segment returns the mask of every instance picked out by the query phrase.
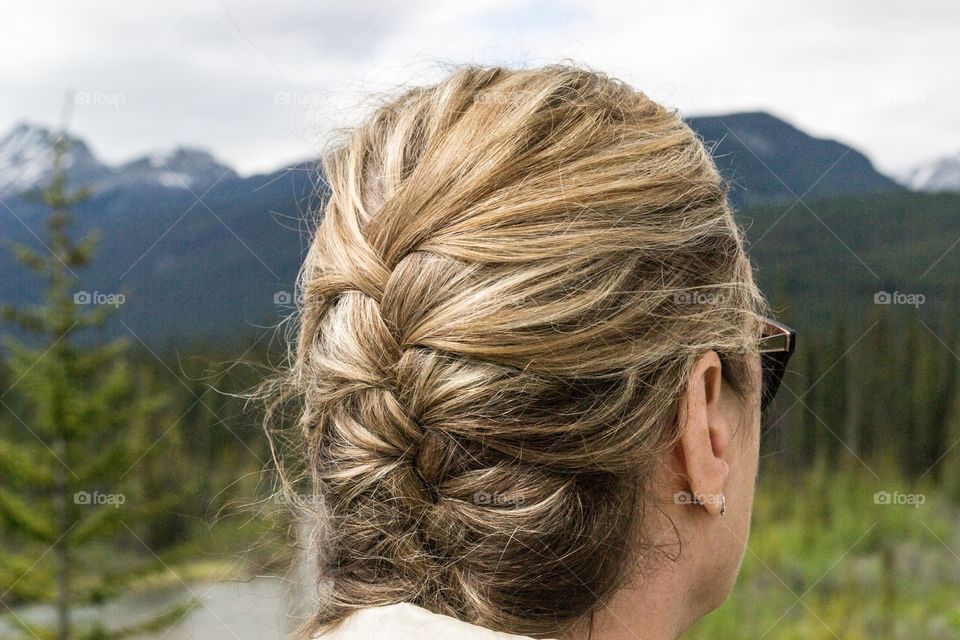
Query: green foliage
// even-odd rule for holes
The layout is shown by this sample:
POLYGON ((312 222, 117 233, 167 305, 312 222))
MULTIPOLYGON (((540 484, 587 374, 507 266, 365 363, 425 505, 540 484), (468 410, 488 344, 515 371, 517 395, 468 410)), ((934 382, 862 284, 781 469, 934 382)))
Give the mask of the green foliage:
POLYGON ((930 478, 955 484, 955 475, 946 473, 960 452, 960 403, 956 402, 960 391, 960 346, 958 314, 954 301, 920 317, 915 310, 878 307, 861 320, 838 317, 831 329, 800 328, 797 349, 765 433, 764 453, 777 456, 782 467, 803 468, 820 459, 834 465, 870 460, 877 456, 892 458, 905 476, 912 479, 930 478))
MULTIPOLYGON (((15 382, 4 391, 0 404, 13 419, 13 428, 0 439, 0 517, 6 546, 0 566, 5 588, 0 600, 5 605, 55 601, 57 609, 56 629, 32 625, 9 613, 3 619, 25 637, 76 638, 119 638, 161 629, 177 620, 193 604, 187 603, 130 629, 96 629, 73 622, 71 612, 78 603, 101 602, 111 595, 98 584, 104 565, 91 561, 90 548, 116 541, 120 530, 135 538, 182 499, 182 494, 163 484, 171 478, 152 477, 149 489, 143 491, 141 470, 157 468, 155 422, 165 399, 149 384, 138 384, 127 357, 127 341, 118 339, 104 344, 93 341, 77 346, 80 333, 103 326, 111 306, 77 304, 73 289, 79 271, 89 263, 97 240, 93 233, 76 242, 70 237, 71 207, 85 200, 84 193, 68 193, 63 165, 65 135, 55 145, 53 182, 34 197, 52 210, 46 221, 45 254, 20 245, 13 248, 19 262, 45 283, 43 304, 24 307, 3 306, 2 316, 28 334, 29 338, 8 338, 7 370, 15 382)), ((123 584, 123 572, 113 571, 110 579, 123 584)))
POLYGON ((954 525, 959 509, 932 480, 913 485, 890 463, 863 466, 855 463, 836 470, 822 464, 800 474, 785 474, 774 466, 762 472, 755 500, 750 539, 738 581, 729 599, 717 611, 705 617, 682 637, 686 640, 724 638, 869 639, 956 638, 960 633, 960 567, 950 548, 960 548, 960 534, 954 525), (924 498, 897 504, 894 497, 885 503, 879 492, 924 498))
MULTIPOLYGON (((802 207, 763 206, 745 212, 759 278, 780 318, 800 330, 799 348, 764 436, 764 470, 759 483, 752 536, 740 581, 727 605, 693 629, 687 637, 832 638, 900 637, 957 637, 959 621, 956 562, 947 548, 960 549, 951 521, 960 501, 960 359, 960 328, 954 277, 960 267, 960 246, 953 252, 960 196, 896 193, 810 202, 817 219, 802 207), (928 499, 920 508, 874 505, 873 494, 880 491, 921 491, 928 499), (928 302, 918 309, 872 304, 876 291, 923 292, 928 302)), ((65 573, 70 606, 99 605, 138 590, 205 575, 194 566, 266 533, 261 521, 225 522, 219 516, 257 490, 258 475, 269 455, 257 428, 242 412, 242 402, 214 389, 247 389, 259 378, 256 370, 217 365, 208 345, 189 345, 190 359, 152 353, 136 340, 95 341, 113 309, 107 305, 75 305, 72 296, 83 268, 117 270, 130 264, 173 222, 158 215, 116 216, 110 221, 126 230, 110 236, 115 264, 92 265, 97 234, 71 241, 69 208, 76 206, 98 220, 89 203, 58 179, 35 198, 51 209, 44 248, 12 247, 23 269, 46 283, 39 303, 0 307, 0 317, 31 338, 6 341, 0 380, 0 604, 55 603, 65 573), (124 496, 124 504, 76 505, 75 493, 124 496)), ((263 299, 275 288, 248 253, 232 251, 233 236, 213 247, 176 254, 175 266, 157 276, 140 318, 174 333, 221 334, 232 322, 222 314, 263 299), (228 286, 210 292, 206 282, 234 280, 264 291, 239 297, 228 286)), ((133 628, 85 628, 73 637, 103 638, 161 631, 193 606, 188 601, 133 628)), ((239 192, 230 209, 243 213, 249 237, 269 236, 256 212, 276 207, 239 192)), ((284 256, 284 265, 295 266, 297 244, 276 236, 265 255, 284 256)), ((190 239, 215 237, 220 223, 201 217, 185 224, 210 224, 203 234, 194 229, 171 244, 194 247, 190 239)), ((6 617, 28 637, 56 637, 55 633, 6 617)), ((228 349, 218 359, 236 362, 239 351, 228 349)), ((142 203, 152 215, 170 204, 142 203)))

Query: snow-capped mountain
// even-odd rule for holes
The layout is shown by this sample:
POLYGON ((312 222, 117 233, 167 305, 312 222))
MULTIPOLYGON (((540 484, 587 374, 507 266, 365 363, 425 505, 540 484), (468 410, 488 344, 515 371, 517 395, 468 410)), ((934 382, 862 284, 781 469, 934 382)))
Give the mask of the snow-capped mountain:
POLYGON ((136 159, 118 167, 108 179, 101 181, 100 186, 105 189, 147 184, 168 187, 194 190, 207 188, 217 182, 238 177, 233 170, 217 162, 208 152, 193 148, 178 148, 170 152, 154 154, 136 159))
POLYGON ((778 199, 795 200, 801 193, 812 198, 902 191, 903 187, 876 169, 868 158, 857 150, 835 140, 813 137, 787 122, 766 112, 749 112, 714 116, 692 117, 686 121, 711 150, 720 172, 732 185, 730 197, 735 206, 773 201, 778 199))
MULTIPOLYGON (((124 324, 114 328, 127 337, 130 331, 155 346, 223 342, 254 326, 263 327, 288 311, 274 302, 292 290, 306 250, 302 230, 311 228, 330 193, 316 159, 259 175, 238 177, 202 151, 188 150, 141 158, 116 167, 100 164, 80 141, 72 142, 71 168, 89 167, 102 191, 73 208, 76 238, 93 229, 102 232, 92 271, 80 272, 83 291, 130 292, 120 311, 124 324), (225 173, 230 172, 212 188, 204 186, 225 173)), ((750 246, 768 283, 794 283, 798 296, 793 306, 814 318, 845 302, 832 276, 870 293, 879 286, 856 265, 840 235, 859 251, 877 251, 866 258, 892 290, 900 283, 916 280, 916 267, 938 263, 927 284, 931 299, 945 299, 954 273, 960 272, 960 251, 944 252, 960 230, 955 211, 960 195, 933 196, 910 192, 875 170, 866 156, 836 141, 815 138, 770 114, 745 113, 687 119, 715 155, 722 173, 735 182, 750 237, 765 239, 750 246), (817 214, 796 213, 799 195, 812 204, 817 214)), ((17 266, 3 246, 7 240, 46 250, 40 243, 42 223, 50 208, 0 192, 0 302, 32 304, 40 291, 34 274, 17 266)), ((41 127, 20 126, 0 141, 0 183, 15 181, 21 188, 42 179, 43 163, 30 163, 49 151, 48 137, 41 127)))
POLYGON ((931 192, 944 191, 960 191, 960 153, 945 157, 920 165, 902 176, 902 180, 905 185, 914 190, 931 192))
MULTIPOLYGON (((208 152, 193 148, 178 148, 168 152, 151 154, 120 165, 111 167, 100 162, 83 140, 68 136, 69 145, 65 160, 70 184, 88 187, 95 193, 136 186, 159 186, 178 189, 203 190, 218 182, 237 178, 236 173, 228 167, 217 162, 208 152)), ((52 150, 56 134, 43 126, 23 122, 14 128, 0 140, 0 195, 26 191, 46 184, 50 179, 52 150)))
MULTIPOLYGON (((15 193, 31 189, 50 181, 52 152, 56 134, 41 126, 24 123, 16 126, 5 136, 0 139, 0 194, 15 193)), ((97 160, 88 147, 82 140, 68 135, 68 148, 64 160, 72 183, 77 185, 95 183, 109 175, 111 170, 97 160)))

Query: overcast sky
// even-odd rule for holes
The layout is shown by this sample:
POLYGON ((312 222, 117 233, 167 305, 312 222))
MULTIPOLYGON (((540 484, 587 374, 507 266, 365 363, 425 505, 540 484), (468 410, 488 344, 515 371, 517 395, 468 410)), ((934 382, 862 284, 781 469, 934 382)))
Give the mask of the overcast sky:
POLYGON ((0 28, 0 135, 22 119, 49 125, 57 123, 67 89, 79 92, 70 125, 104 161, 113 163, 178 145, 201 146, 243 173, 270 170, 317 153, 331 127, 349 125, 364 109, 364 97, 439 78, 447 65, 466 62, 535 65, 567 59, 609 72, 689 116, 764 109, 817 136, 836 138, 865 152, 882 170, 895 171, 960 149, 960 1, 835 0, 795 2, 592 0, 566 2, 487 0, 432 2, 405 0, 340 1, 165 0, 161 2, 33 0, 6 5, 0 28))

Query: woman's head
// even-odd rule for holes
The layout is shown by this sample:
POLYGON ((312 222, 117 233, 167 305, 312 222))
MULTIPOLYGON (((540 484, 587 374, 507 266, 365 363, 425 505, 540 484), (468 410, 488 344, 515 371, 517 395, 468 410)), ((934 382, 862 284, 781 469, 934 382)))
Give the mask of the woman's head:
POLYGON ((566 65, 533 69, 461 68, 434 86, 413 89, 382 106, 322 158, 330 196, 302 270, 298 344, 288 381, 301 399, 302 452, 324 515, 319 551, 326 598, 314 625, 333 623, 360 607, 405 601, 492 628, 531 635, 557 635, 620 595, 649 586, 664 564, 683 565, 703 578, 698 589, 717 594, 728 588, 742 555, 756 463, 757 341, 763 304, 716 169, 700 141, 678 116, 620 81, 566 65), (728 512, 721 526, 708 497, 725 492, 728 512), (674 499, 683 490, 701 495, 702 507, 674 499), (720 562, 708 550, 721 544, 733 562, 720 562), (675 559, 678 534, 685 550, 675 559))

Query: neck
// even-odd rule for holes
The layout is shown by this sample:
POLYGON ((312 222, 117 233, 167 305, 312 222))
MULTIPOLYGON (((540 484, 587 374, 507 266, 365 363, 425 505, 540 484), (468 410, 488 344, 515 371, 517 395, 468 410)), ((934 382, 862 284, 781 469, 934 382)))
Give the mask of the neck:
POLYGON ((618 591, 609 603, 597 610, 593 617, 592 633, 586 624, 562 636, 562 640, 653 640, 676 640, 692 623, 689 589, 678 567, 673 562, 665 562, 663 567, 654 575, 640 579, 641 584, 627 586, 618 591))

